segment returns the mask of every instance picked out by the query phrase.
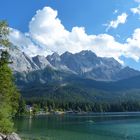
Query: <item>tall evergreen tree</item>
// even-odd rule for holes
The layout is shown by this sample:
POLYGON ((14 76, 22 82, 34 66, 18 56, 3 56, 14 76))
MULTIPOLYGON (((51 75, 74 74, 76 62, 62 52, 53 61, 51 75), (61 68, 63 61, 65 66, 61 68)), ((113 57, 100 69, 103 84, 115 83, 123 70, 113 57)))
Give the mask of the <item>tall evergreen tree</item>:
POLYGON ((21 97, 20 96, 18 109, 16 115, 17 116, 21 116, 26 114, 27 113, 26 110, 26 105, 25 100, 21 97))
POLYGON ((0 45, 1 49, 0 64, 0 132, 7 133, 11 132, 13 129, 13 125, 12 118, 15 114, 17 110, 18 106, 18 100, 19 96, 18 91, 13 81, 13 75, 11 70, 8 65, 10 64, 9 59, 8 48, 10 47, 10 43, 8 39, 9 31, 9 29, 7 23, 4 21, 0 21, 0 45))

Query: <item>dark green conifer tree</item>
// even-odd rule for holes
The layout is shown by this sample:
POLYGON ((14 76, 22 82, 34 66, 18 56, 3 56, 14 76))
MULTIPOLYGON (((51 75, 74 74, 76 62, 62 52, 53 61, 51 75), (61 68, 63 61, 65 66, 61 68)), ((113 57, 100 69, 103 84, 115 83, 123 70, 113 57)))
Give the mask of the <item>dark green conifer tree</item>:
POLYGON ((9 132, 13 131, 13 123, 12 118, 15 114, 17 110, 18 106, 18 104, 19 94, 17 89, 14 83, 13 76, 11 69, 9 67, 9 63, 12 63, 10 62, 9 61, 9 57, 8 50, 10 46, 10 43, 8 39, 9 31, 9 29, 7 23, 4 21, 0 21, 0 46, 2 50, 1 49, 0 60, 0 132, 5 133, 11 133, 9 132))

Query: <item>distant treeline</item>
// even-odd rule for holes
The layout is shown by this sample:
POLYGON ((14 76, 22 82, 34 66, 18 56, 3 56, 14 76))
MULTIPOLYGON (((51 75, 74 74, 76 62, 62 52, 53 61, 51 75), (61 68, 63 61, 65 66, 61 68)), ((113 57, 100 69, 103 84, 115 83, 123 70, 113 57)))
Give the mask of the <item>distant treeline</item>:
POLYGON ((136 101, 122 101, 114 103, 100 102, 80 102, 76 101, 76 102, 67 101, 49 100, 49 99, 47 100, 39 98, 29 98, 31 99, 26 99, 25 104, 22 100, 20 103, 20 110, 19 114, 22 114, 25 109, 25 105, 29 105, 33 107, 35 112, 39 111, 41 108, 44 111, 48 112, 53 111, 74 111, 83 112, 81 111, 90 112, 119 112, 136 111, 140 111, 140 102, 136 101))

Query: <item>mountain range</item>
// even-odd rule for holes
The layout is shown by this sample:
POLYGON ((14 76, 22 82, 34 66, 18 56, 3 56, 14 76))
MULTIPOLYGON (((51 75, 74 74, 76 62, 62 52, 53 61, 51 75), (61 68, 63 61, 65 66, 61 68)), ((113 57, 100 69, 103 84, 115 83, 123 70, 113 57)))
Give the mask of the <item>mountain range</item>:
POLYGON ((53 98, 64 100, 77 100, 77 98, 83 101, 94 101, 96 100, 113 101, 125 99, 130 100, 128 99, 140 100, 140 88, 139 84, 140 80, 140 71, 135 70, 129 67, 124 67, 117 61, 113 58, 98 57, 96 54, 91 51, 85 50, 78 53, 74 54, 67 52, 61 55, 57 54, 56 52, 46 57, 40 56, 31 57, 22 52, 18 49, 16 47, 12 46, 9 51, 11 61, 13 62, 10 66, 14 72, 16 83, 25 98, 40 97, 48 98, 55 99, 53 98))
POLYGON ((86 50, 78 53, 74 54, 67 52, 61 55, 54 53, 51 55, 46 56, 48 57, 40 56, 31 57, 22 52, 15 48, 11 48, 10 50, 10 54, 12 62, 13 62, 10 66, 16 74, 17 73, 29 73, 35 71, 44 70, 42 69, 48 68, 65 73, 73 74, 84 78, 102 81, 113 81, 125 79, 135 76, 140 75, 140 71, 135 70, 129 67, 124 67, 117 61, 113 58, 98 57, 96 54, 91 51, 86 50))

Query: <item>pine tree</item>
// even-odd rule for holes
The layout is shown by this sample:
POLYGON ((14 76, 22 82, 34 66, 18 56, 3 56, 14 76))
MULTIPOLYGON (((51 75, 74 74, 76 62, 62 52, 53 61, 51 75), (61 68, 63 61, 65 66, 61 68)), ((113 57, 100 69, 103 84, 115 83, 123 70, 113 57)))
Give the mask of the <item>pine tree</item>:
POLYGON ((12 131, 13 129, 13 123, 12 118, 15 114, 17 110, 18 106, 18 102, 19 94, 17 89, 13 81, 14 81, 13 75, 11 70, 8 65, 9 65, 9 56, 8 51, 7 51, 10 46, 10 43, 8 39, 9 31, 9 29, 7 23, 4 21, 0 21, 0 45, 2 49, 1 55, 0 58, 0 132, 4 133, 8 133, 12 131))
POLYGON ((16 116, 22 116, 26 114, 27 113, 26 110, 26 105, 25 100, 21 97, 20 97, 18 105, 19 105, 18 108, 17 113, 16 111, 16 116))

